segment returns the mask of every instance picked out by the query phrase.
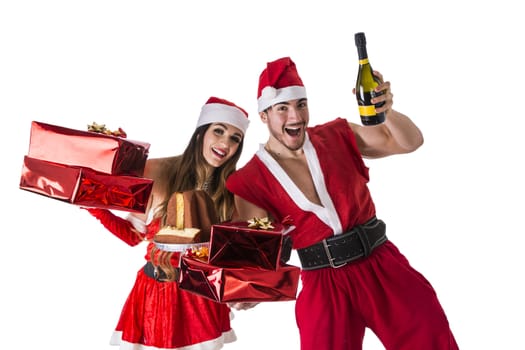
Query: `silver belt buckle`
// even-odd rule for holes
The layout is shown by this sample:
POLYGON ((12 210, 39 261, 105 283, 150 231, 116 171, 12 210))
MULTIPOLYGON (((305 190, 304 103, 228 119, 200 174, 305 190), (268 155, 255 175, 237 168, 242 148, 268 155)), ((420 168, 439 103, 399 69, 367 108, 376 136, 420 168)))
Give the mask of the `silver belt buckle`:
POLYGON ((322 239, 324 240, 322 241, 325 252, 328 258, 329 263, 332 268, 339 268, 346 265, 348 262, 343 263, 339 265, 335 265, 334 262, 335 258, 333 258, 330 251, 329 246, 326 239, 322 239))

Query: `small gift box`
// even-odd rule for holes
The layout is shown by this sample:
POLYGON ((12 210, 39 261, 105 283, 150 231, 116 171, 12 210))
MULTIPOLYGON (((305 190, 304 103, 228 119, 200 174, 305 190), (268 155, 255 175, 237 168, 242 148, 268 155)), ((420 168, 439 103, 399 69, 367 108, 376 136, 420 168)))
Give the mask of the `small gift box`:
POLYGON ((104 173, 118 175, 142 176, 149 151, 150 143, 129 140, 124 138, 91 131, 82 131, 44 123, 33 121, 31 125, 29 150, 27 155, 32 158, 69 165, 89 168, 104 173))
POLYGON ((277 223, 271 223, 265 219, 255 219, 248 222, 235 222, 216 224, 212 226, 208 262, 213 265, 224 267, 256 267, 264 269, 275 270, 289 259, 291 250, 287 234, 296 227, 277 223))
POLYGON ((25 156, 20 183, 20 188, 59 200, 82 206, 121 210, 141 213, 145 213, 153 184, 153 180, 140 177, 105 174, 86 168, 49 162, 25 156))
POLYGON ((295 300, 299 282, 300 268, 292 265, 283 265, 274 270, 268 270, 253 268, 231 267, 218 267, 186 255, 181 258, 180 267, 179 287, 184 290, 221 303, 232 302, 248 302, 281 301, 295 300))

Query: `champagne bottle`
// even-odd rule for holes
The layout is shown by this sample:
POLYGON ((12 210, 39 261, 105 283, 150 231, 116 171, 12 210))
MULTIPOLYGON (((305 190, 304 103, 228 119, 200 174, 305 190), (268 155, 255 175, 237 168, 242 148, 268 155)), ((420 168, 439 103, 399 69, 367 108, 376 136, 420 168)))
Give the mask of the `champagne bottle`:
POLYGON ((379 124, 385 121, 385 116, 384 112, 376 113, 376 107, 380 107, 385 103, 383 102, 374 105, 371 101, 371 99, 382 94, 382 92, 374 92, 375 87, 379 85, 380 81, 374 74, 370 63, 368 57, 366 46, 366 38, 363 32, 355 33, 355 43, 357 48, 359 61, 359 66, 355 89, 361 121, 363 125, 374 125, 379 124))

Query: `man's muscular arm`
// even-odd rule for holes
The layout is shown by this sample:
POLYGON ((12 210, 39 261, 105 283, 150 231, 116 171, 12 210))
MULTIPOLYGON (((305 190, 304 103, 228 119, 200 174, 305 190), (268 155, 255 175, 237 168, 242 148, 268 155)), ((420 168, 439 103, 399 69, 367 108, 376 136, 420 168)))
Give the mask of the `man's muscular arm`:
POLYGON ((398 154, 409 153, 414 151, 422 145, 424 141, 423 136, 420 130, 417 126, 408 116, 393 109, 393 96, 390 82, 384 82, 383 77, 377 70, 373 73, 383 82, 376 87, 376 91, 383 91, 382 95, 376 97, 371 101, 374 103, 383 103, 383 107, 378 107, 375 111, 385 113, 386 119, 384 123, 373 126, 364 126, 353 123, 348 123, 355 135, 358 147, 364 157, 369 158, 378 158, 398 154))
POLYGON ((258 207, 252 203, 236 195, 234 196, 235 206, 235 212, 232 221, 246 221, 252 219, 255 217, 261 218, 269 216, 268 215, 267 211, 258 207))

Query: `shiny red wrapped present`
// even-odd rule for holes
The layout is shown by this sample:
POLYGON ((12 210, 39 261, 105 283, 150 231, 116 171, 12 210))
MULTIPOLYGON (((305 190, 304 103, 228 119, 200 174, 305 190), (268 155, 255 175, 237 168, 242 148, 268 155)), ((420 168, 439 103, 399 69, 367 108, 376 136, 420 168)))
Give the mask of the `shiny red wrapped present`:
POLYGON ((120 175, 113 175, 97 172, 92 169, 49 162, 25 156, 20 183, 20 188, 59 200, 82 206, 112 209, 142 213, 146 211, 147 205, 152 188, 153 180, 139 177, 120 175))
POLYGON ((218 266, 225 267, 255 267, 272 270, 275 270, 289 258, 291 246, 284 244, 286 235, 295 227, 278 223, 271 223, 265 219, 255 219, 249 222, 236 222, 224 223, 212 225, 211 234, 208 263, 218 266))
POLYGON ((109 174, 118 175, 142 176, 149 151, 150 143, 129 140, 124 138, 95 132, 77 130, 49 124, 33 121, 31 126, 29 150, 27 155, 32 158, 68 165, 91 168, 97 171, 109 174))
POLYGON ((248 302, 281 301, 295 300, 299 282, 300 268, 292 265, 282 265, 276 270, 269 270, 253 268, 233 268, 218 267, 188 256, 182 256, 180 264, 179 288, 221 303, 232 302, 248 302))

